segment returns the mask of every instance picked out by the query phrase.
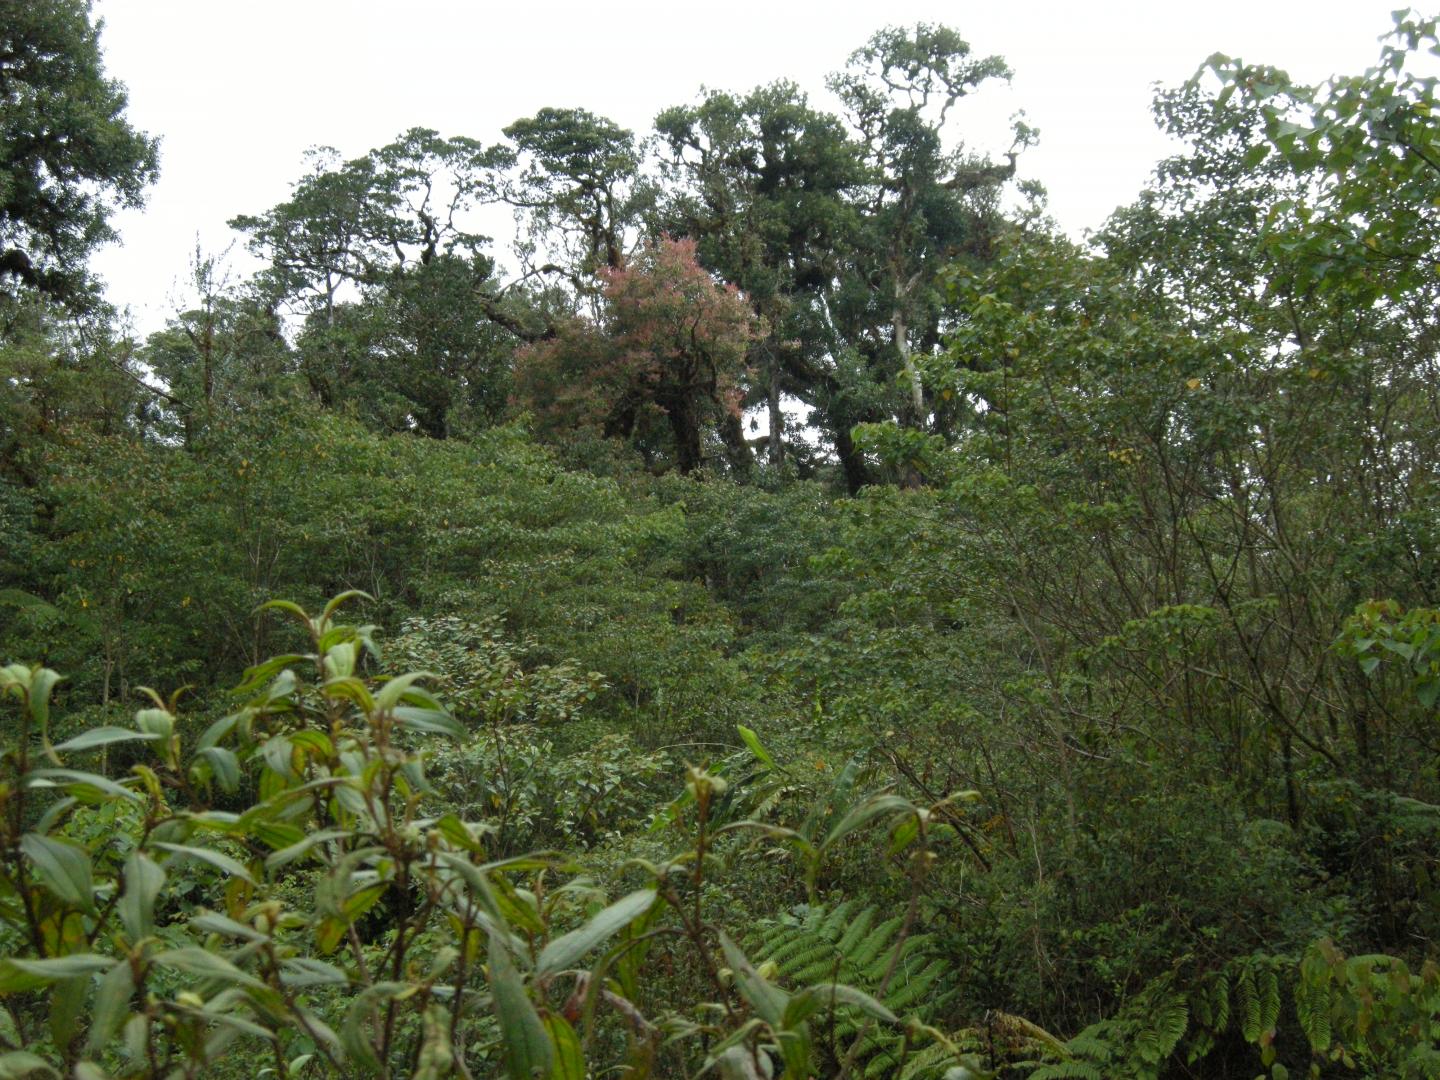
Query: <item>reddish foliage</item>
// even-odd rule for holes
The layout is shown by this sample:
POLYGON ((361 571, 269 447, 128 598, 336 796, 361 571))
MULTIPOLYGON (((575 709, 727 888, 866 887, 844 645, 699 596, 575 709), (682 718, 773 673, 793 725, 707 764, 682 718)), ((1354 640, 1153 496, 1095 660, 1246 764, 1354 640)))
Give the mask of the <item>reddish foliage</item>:
POLYGON ((576 320, 561 328, 554 339, 523 350, 516 364, 517 400, 534 413, 540 427, 553 433, 581 426, 597 427, 609 436, 654 438, 656 423, 668 427, 676 465, 685 472, 699 465, 703 428, 728 416, 739 416, 747 350, 755 332, 755 315, 736 289, 718 284, 696 261, 693 241, 664 239, 639 251, 623 267, 603 272, 605 310, 601 325, 576 320))

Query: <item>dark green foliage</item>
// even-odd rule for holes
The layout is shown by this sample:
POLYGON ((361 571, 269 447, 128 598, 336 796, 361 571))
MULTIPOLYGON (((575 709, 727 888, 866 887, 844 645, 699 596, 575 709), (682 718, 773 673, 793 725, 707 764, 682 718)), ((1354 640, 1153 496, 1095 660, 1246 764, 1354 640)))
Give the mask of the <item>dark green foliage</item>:
POLYGON ((139 205, 144 188, 156 177, 157 141, 134 130, 123 116, 127 103, 124 87, 104 74, 99 42, 100 26, 92 21, 89 0, 5 0, 0 5, 0 173, 0 289, 8 297, 32 292, 76 307, 94 299, 84 261, 96 246, 114 238, 107 222, 112 205, 139 205))
POLYGON ((662 164, 643 139, 584 109, 546 109, 509 127, 499 147, 419 129, 350 162, 322 152, 286 202, 239 222, 268 269, 236 284, 197 254, 192 301, 141 347, 96 313, 65 322, 33 294, 8 305, 0 341, 0 660, 0 768, 0 1075, 167 1077, 723 1077, 729 1080, 1400 1077, 1440 1076, 1440 744, 1440 556, 1432 83, 1409 72, 1436 27, 1403 17, 1374 71, 1314 88, 1216 58, 1211 77, 1157 95, 1157 118, 1182 147, 1085 248, 1050 232, 1034 207, 1011 221, 997 198, 1014 167, 974 156, 952 137, 969 94, 1007 71, 943 26, 881 31, 834 81, 846 115, 826 115, 786 82, 661 113, 662 164), (472 212, 499 200, 521 213, 520 278, 503 284, 472 212), (798 399, 823 445, 806 450, 789 420, 762 442, 745 431, 745 406, 783 416, 798 399))

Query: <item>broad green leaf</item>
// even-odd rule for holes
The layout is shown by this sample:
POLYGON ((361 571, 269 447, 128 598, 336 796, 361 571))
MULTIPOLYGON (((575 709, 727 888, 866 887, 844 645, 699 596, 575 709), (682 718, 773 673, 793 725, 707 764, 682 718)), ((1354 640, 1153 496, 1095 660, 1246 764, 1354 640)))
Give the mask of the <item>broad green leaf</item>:
POLYGON ((137 728, 154 738, 167 739, 174 733, 175 716, 167 710, 159 708, 137 710, 135 716, 137 728))
POLYGON ((266 941, 268 936, 251 926, 217 913, 207 912, 189 919, 189 924, 200 931, 255 942, 266 941))
POLYGON ((128 1014, 134 988, 134 981, 129 959, 122 959, 114 964, 98 983, 87 1043, 92 1052, 100 1050, 109 1042, 128 1014))
POLYGON ((899 1019, 892 1011, 871 995, 857 988, 843 983, 813 985, 794 995, 785 1010, 785 1027, 793 1027, 807 1020, 817 1012, 829 1008, 834 1004, 848 1005, 857 1008, 873 1018, 892 1024, 900 1023, 899 1019))
POLYGON ((447 735, 454 738, 463 738, 466 733, 465 727, 450 714, 438 709, 430 709, 411 706, 399 706, 392 711, 397 722, 406 729, 426 733, 447 735))
POLYGON ((217 851, 210 849, 172 843, 155 842, 153 846, 173 853, 178 856, 197 859, 206 863, 227 874, 235 876, 254 884, 254 880, 248 869, 236 859, 217 851))
POLYGON ((0 959, 0 991, 9 992, 33 989, 63 980, 87 977, 98 971, 108 969, 114 960, 94 953, 84 953, 60 957, 40 959, 10 958, 0 959))
POLYGON ((0 1080, 17 1080, 42 1074, 58 1078, 61 1074, 41 1057, 26 1051, 13 1051, 0 1055, 0 1080))
POLYGON ((373 603, 375 598, 363 590, 351 589, 338 594, 328 601, 322 612, 321 619, 322 623, 328 621, 341 606, 353 599, 358 599, 373 603))
POLYGON ((788 997, 784 990, 770 983, 759 974, 742 951, 724 932, 720 931, 718 935, 726 962, 734 974, 736 984, 741 994, 750 1004, 764 1021, 777 1029, 783 1027, 783 1020, 788 997))
POLYGON ((896 795, 878 795, 866 799, 850 808, 830 831, 819 846, 822 851, 876 818, 886 814, 894 813, 915 812, 915 806, 908 800, 896 795))
POLYGON ((544 975, 571 968, 586 953, 605 942, 647 911, 654 902, 656 894, 654 890, 647 889, 634 892, 606 907, 581 927, 551 941, 540 954, 536 969, 537 975, 544 975))
POLYGON ((242 970, 220 955, 201 948, 192 946, 158 953, 151 958, 153 963, 204 979, 222 981, 234 985, 260 989, 265 988, 265 984, 255 977, 242 970))
POLYGON ((344 641, 332 646, 324 655, 324 668, 330 679, 336 682, 349 679, 354 673, 357 657, 357 650, 354 642, 344 641))
MULTIPOLYGON (((452 1076, 455 1064, 452 1036, 452 1014, 449 1008, 438 1001, 433 1001, 425 1008, 422 1018, 422 1041, 412 1080, 444 1080, 452 1076)), ((579 1080, 584 1080, 583 1073, 579 1080)))
POLYGON ((506 1069, 512 1080, 534 1080, 535 1076, 545 1077, 550 1075, 553 1057, 551 1044, 539 1016, 511 959, 508 949, 498 936, 492 935, 490 939, 489 962, 489 978, 494 1006, 504 1047, 506 1069))
POLYGON ((281 962, 281 980, 287 986, 299 988, 324 985, 344 986, 349 984, 349 977, 342 969, 319 959, 308 957, 295 957, 281 962))
POLYGON ((121 920, 132 945, 152 935, 154 931, 154 905, 166 878, 164 870, 139 850, 131 852, 124 866, 124 889, 118 905, 121 920))
POLYGON ((582 1048, 576 1033, 564 1017, 555 1013, 548 1013, 544 1020, 544 1026, 554 1052, 550 1080, 587 1080, 587 1070, 582 1048))
POLYGON ((341 1024, 338 1039, 346 1054, 366 1071, 373 1073, 380 1070, 381 1065, 366 1031, 366 1021, 372 1018, 380 1001, 392 999, 410 989, 407 983, 393 982, 382 982, 366 988, 350 1005, 341 1024))
POLYGON ((50 711, 50 701, 53 690, 61 678, 55 671, 47 668, 39 668, 30 676, 29 701, 30 711, 42 733, 48 731, 50 711))
POLYGON ((93 877, 89 852, 73 844, 28 832, 21 839, 21 850, 34 868, 42 883, 63 902, 70 906, 96 915, 93 892, 93 877))
POLYGON ((57 752, 82 751, 132 741, 152 741, 160 737, 155 734, 114 726, 101 726, 82 733, 54 747, 57 752))
POLYGON ((422 679, 435 677, 432 672, 418 671, 399 676, 388 681, 375 695, 375 703, 377 708, 381 710, 388 710, 399 704, 406 693, 415 683, 422 679))
POLYGON ((337 839, 341 839, 353 835, 353 830, 331 829, 312 833, 295 843, 274 852, 266 858, 266 870, 274 871, 303 856, 318 844, 337 839))
POLYGON ((96 802, 94 793, 124 798, 138 803, 142 798, 134 791, 106 777, 94 773, 62 768, 42 768, 30 771, 26 776, 26 784, 31 787, 61 787, 85 801, 96 802))
POLYGON ((210 746, 199 751, 195 757, 208 763, 212 774, 222 791, 232 793, 238 790, 241 777, 239 761, 235 753, 228 748, 215 746, 210 746))

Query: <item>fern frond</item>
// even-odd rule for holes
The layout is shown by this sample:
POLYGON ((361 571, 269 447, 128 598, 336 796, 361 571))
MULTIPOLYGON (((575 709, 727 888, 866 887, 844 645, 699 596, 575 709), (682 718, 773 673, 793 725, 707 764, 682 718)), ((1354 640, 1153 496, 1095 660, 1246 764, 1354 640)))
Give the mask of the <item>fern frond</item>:
POLYGON ((1029 1080, 1105 1080, 1104 1074, 1094 1065, 1084 1061, 1072 1060, 1042 1067, 1030 1075, 1029 1080))

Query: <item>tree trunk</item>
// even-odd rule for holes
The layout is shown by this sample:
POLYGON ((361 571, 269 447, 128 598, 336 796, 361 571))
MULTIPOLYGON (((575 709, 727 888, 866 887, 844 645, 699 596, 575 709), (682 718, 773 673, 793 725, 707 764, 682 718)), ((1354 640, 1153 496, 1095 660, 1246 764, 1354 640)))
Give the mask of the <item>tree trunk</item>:
POLYGON ((780 376, 781 368, 779 349, 773 347, 770 354, 771 362, 769 374, 768 399, 769 432, 768 437, 768 459, 771 467, 778 467, 783 461, 783 445, 784 417, 781 406, 780 376))

